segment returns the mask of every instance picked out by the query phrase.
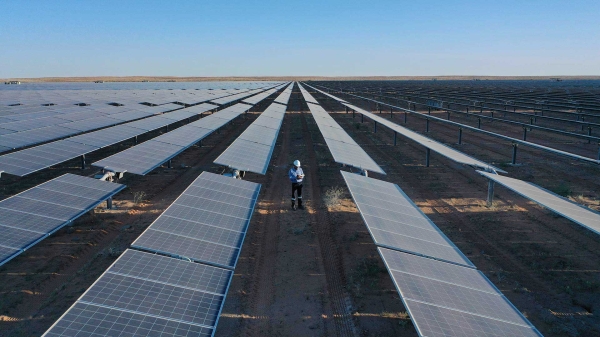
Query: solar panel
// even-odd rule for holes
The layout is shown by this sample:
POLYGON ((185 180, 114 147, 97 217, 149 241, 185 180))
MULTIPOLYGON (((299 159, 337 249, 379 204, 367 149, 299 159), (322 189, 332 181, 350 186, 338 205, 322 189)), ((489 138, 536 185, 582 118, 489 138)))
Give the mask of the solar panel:
POLYGON ((203 336, 210 337, 213 333, 213 329, 207 327, 156 317, 88 304, 77 302, 42 336, 53 337, 80 336, 103 337, 107 336, 124 337, 134 336, 141 337, 156 335, 179 337, 203 336))
POLYGON ((269 112, 269 116, 262 114, 214 161, 214 163, 241 170, 253 172, 261 174, 265 174, 268 168, 268 164, 271 158, 284 115, 286 107, 279 104, 273 103, 265 110, 269 112))
MULTIPOLYGON (((232 118, 239 116, 241 110, 238 104, 223 110, 182 127, 169 132, 150 140, 91 164, 98 167, 107 168, 120 172, 126 171, 134 174, 145 175, 212 133, 214 127, 218 125, 221 126, 231 120, 220 118, 227 114, 232 118), (213 122, 218 119, 217 123, 213 122)), ((205 108, 209 108, 212 106, 208 104, 205 108)))
POLYGON ((293 82, 273 101, 279 103, 280 103, 284 105, 287 105, 289 101, 292 91, 293 85, 294 87, 294 82, 293 82))
POLYGON ((350 104, 342 103, 346 106, 368 117, 373 120, 414 141, 456 162, 463 164, 481 168, 492 168, 498 172, 506 172, 502 170, 482 161, 476 159, 452 148, 429 138, 421 135, 420 134, 367 111, 350 104))
POLYGON ((253 212, 260 185, 253 183, 225 177, 207 172, 203 172, 184 192, 132 245, 132 247, 190 259, 196 261, 227 268, 234 268, 237 261, 245 233, 253 212))
POLYGON ((433 336, 440 333, 444 336, 541 336, 531 324, 491 283, 482 273, 474 269, 378 247, 380 253, 397 289, 403 300, 418 331, 421 336, 433 336))
POLYGON ((7 250, 16 249, 19 253, 27 249, 55 231, 74 220, 108 198, 117 193, 125 187, 124 185, 101 181, 96 179, 69 174, 61 176, 11 197, 0 201, 0 230, 3 234, 0 238, 0 246, 4 247, 7 252, 4 256, 0 256, 0 266, 16 255, 7 250))
POLYGON ((385 247, 417 254, 472 267, 473 265, 460 251, 414 203, 402 191, 397 185, 347 172, 341 172, 354 200, 376 244, 385 247))
POLYGON ((480 171, 476 171, 480 174, 502 185, 526 198, 531 200, 539 204, 596 233, 600 235, 600 213, 591 209, 578 204, 534 184, 520 180, 486 172, 480 171))
POLYGON ((119 258, 78 300, 47 332, 45 336, 101 335, 120 336, 141 335, 200 336, 212 336, 233 274, 230 270, 190 262, 133 250, 126 250, 119 258))
POLYGON ((308 106, 321 133, 322 134, 333 157, 336 162, 369 171, 386 174, 377 164, 333 119, 303 87, 299 85, 305 100, 310 103, 308 106))

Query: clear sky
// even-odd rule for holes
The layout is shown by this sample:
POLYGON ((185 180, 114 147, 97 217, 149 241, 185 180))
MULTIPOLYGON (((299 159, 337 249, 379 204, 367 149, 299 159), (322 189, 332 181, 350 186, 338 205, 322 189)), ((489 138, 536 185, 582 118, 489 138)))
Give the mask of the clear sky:
POLYGON ((600 1, 508 0, 447 1, 289 0, 236 1, 216 0, 208 1, 144 0, 94 1, 0 0, 0 78, 66 76, 248 76, 307 75, 339 76, 482 75, 600 75, 600 1))

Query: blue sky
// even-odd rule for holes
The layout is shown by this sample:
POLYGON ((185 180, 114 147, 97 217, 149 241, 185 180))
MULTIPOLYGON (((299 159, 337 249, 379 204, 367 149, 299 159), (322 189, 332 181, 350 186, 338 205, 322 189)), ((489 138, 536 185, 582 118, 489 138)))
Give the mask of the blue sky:
POLYGON ((66 1, 0 0, 0 77, 97 76, 151 75, 156 76, 228 76, 321 75, 326 76, 423 75, 600 75, 600 1, 486 1, 336 1, 226 1, 222 0, 204 1, 66 1))

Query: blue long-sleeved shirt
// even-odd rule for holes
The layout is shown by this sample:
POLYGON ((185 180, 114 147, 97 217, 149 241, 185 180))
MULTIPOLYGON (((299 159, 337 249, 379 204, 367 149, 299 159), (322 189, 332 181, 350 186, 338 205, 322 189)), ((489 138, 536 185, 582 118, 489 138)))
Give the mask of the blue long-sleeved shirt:
POLYGON ((295 167, 292 167, 289 172, 288 174, 289 178, 292 183, 300 183, 304 180, 303 179, 299 179, 298 180, 297 175, 302 175, 304 174, 302 168, 299 167, 297 170, 295 167))

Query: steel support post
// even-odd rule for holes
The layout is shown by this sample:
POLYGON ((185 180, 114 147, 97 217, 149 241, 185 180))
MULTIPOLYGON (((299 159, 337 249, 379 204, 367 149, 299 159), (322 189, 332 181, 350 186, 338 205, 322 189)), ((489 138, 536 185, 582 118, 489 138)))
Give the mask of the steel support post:
POLYGON ((426 148, 426 161, 425 166, 428 167, 430 166, 430 149, 428 148, 426 148))
POLYGON ((428 107, 428 114, 431 115, 431 107, 428 107))
POLYGON ((478 129, 481 129, 481 119, 482 118, 478 117, 478 129))
POLYGON ((450 111, 447 111, 447 120, 450 120, 450 111))
POLYGON ((458 144, 461 145, 462 143, 462 135, 463 129, 461 128, 459 128, 458 140, 458 144))
POLYGON ((527 129, 525 126, 523 129, 523 140, 526 141, 527 139, 527 129))
POLYGON ((364 123, 364 114, 361 114, 361 123, 364 123))
MULTIPOLYGON (((581 127, 581 131, 584 131, 584 125, 582 122, 581 127)), ((585 117, 583 116, 581 116, 581 121, 583 122, 585 121, 585 117)))
POLYGON ((378 122, 374 121, 374 133, 377 133, 377 123, 378 122))
POLYGON ((397 144, 397 133, 398 132, 394 131, 394 146, 398 145, 397 144))
POLYGON ((135 136, 134 139, 134 144, 137 145, 138 143, 138 136, 135 136))
POLYGON ((512 144, 513 148, 512 159, 512 164, 514 165, 516 164, 517 154, 518 143, 514 143, 512 144))
MULTIPOLYGON (((592 137, 591 136, 592 134, 592 130, 591 126, 588 126, 588 136, 592 137)), ((588 144, 591 144, 591 138, 588 138, 588 144)))
POLYGON ((106 208, 108 209, 112 209, 112 197, 108 198, 106 201, 106 206, 107 204, 106 208))
POLYGON ((406 110, 404 113, 404 122, 406 125, 407 121, 407 116, 408 112, 406 110))
POLYGON ((429 120, 430 119, 426 118, 426 132, 429 132, 429 120))
POLYGON ((83 171, 86 167, 85 158, 85 154, 84 154, 82 155, 81 156, 81 168, 83 171))
POLYGON ((170 170, 172 167, 172 160, 168 160, 167 165, 170 170))
POLYGON ((491 207, 493 203, 494 185, 494 181, 490 179, 489 178, 488 184, 488 188, 487 203, 487 207, 491 207))
POLYGON ((393 117, 393 108, 390 107, 390 119, 394 118, 393 117))
POLYGON ((347 115, 349 111, 348 107, 345 107, 345 111, 347 115))

